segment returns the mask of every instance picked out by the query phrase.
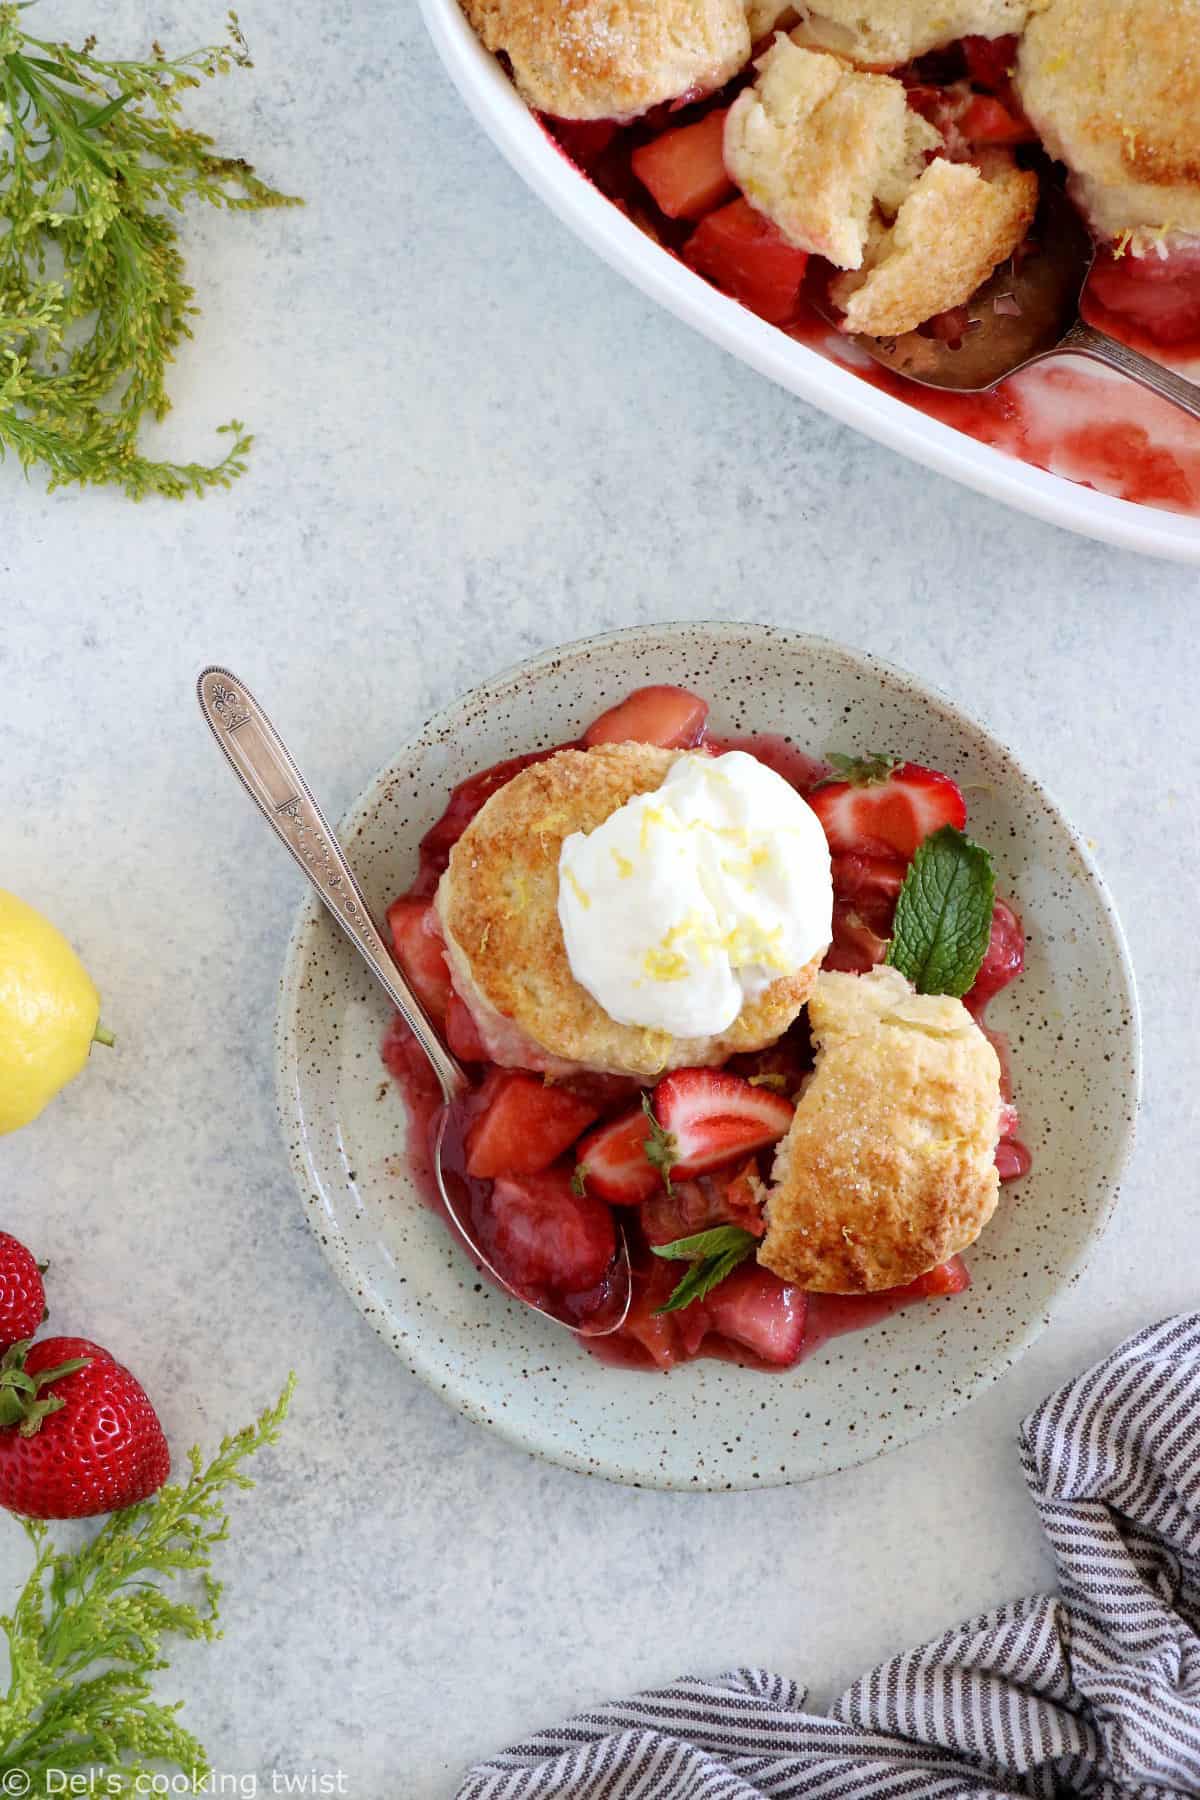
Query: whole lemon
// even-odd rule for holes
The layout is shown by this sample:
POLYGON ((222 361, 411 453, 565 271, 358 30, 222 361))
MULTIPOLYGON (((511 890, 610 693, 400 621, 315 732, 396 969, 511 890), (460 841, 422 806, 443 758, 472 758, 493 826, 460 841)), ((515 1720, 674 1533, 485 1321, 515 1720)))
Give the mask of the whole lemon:
POLYGON ((64 936, 37 911, 6 890, 0 889, 0 1134, 11 1132, 34 1119, 54 1095, 78 1074, 87 1059, 93 1041, 112 1044, 112 1036, 99 1025, 99 995, 84 966, 64 936))

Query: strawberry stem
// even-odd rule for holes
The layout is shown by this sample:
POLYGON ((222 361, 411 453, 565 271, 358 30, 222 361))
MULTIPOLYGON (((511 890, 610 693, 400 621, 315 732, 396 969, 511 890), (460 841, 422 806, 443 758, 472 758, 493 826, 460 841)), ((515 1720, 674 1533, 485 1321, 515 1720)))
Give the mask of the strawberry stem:
POLYGON ((43 1394, 41 1390, 66 1376, 90 1366, 89 1358, 69 1359, 50 1369, 31 1375, 24 1366, 33 1340, 27 1339, 12 1346, 0 1360, 0 1429, 18 1427, 22 1437, 32 1437, 39 1429, 44 1418, 63 1407, 65 1401, 57 1394, 43 1394))
POLYGON ((673 1191, 671 1171, 679 1159, 678 1143, 673 1134, 663 1128, 653 1112, 650 1096, 643 1091, 642 1108, 648 1123, 650 1134, 643 1142, 643 1152, 648 1162, 660 1173, 665 1190, 670 1195, 673 1191))

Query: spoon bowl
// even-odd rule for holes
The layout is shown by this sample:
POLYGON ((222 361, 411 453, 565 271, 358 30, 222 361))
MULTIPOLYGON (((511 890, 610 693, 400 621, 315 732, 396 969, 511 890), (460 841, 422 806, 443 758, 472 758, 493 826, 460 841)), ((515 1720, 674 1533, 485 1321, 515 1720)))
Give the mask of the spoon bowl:
MULTIPOLYGON (((845 334, 870 359, 910 381, 947 392, 985 393, 1011 375, 1056 355, 1078 355, 1097 361, 1128 376, 1200 420, 1200 386, 1088 324, 1081 318, 1081 301, 1095 257, 1095 243, 1077 212, 1059 186, 1045 182, 1034 228, 1016 256, 1001 266, 965 305, 962 334, 950 341, 915 330, 887 338, 845 334)), ((837 327, 841 316, 819 284, 812 283, 805 296, 819 315, 837 327)))
POLYGON ((224 667, 209 666, 198 676, 197 693, 202 714, 235 774, 396 1009, 431 1064, 444 1098, 433 1143, 433 1164, 439 1197, 449 1222, 472 1257, 501 1288, 548 1319, 583 1336, 606 1336, 618 1330, 627 1318, 632 1296, 632 1278, 627 1239, 620 1228, 613 1261, 598 1287, 581 1296, 528 1291, 510 1281, 480 1245, 477 1219, 485 1185, 470 1178, 465 1168, 463 1111, 472 1089, 466 1073, 441 1040, 388 947, 345 854, 279 734, 244 683, 224 667))

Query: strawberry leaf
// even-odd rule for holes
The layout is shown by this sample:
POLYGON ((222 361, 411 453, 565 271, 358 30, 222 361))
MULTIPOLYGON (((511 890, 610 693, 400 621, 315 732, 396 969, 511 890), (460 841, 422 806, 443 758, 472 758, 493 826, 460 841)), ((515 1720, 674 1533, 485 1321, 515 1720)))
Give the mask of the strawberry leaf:
POLYGON ((884 754, 876 754, 854 757, 835 752, 828 752, 825 759, 834 771, 834 778, 840 782, 847 782, 853 786, 870 786, 884 783, 901 763, 901 758, 884 754))
POLYGON ((643 1093, 641 1102, 649 1127, 649 1136, 643 1141, 643 1150, 648 1162, 660 1172, 668 1195, 672 1192, 671 1170, 679 1160, 679 1151, 676 1137, 661 1126, 653 1112, 649 1094, 643 1093))
POLYGON ((886 960, 911 981, 919 993, 963 996, 974 983, 988 947, 995 896, 995 884, 990 855, 953 826, 945 826, 921 843, 912 861, 896 905, 893 934, 886 960))
POLYGON ((687 1260, 692 1266, 676 1286, 666 1303, 656 1310, 656 1315, 680 1309, 708 1294, 749 1256, 758 1242, 753 1235, 739 1227, 726 1225, 717 1227, 662 1245, 652 1246, 654 1254, 667 1260, 687 1260))

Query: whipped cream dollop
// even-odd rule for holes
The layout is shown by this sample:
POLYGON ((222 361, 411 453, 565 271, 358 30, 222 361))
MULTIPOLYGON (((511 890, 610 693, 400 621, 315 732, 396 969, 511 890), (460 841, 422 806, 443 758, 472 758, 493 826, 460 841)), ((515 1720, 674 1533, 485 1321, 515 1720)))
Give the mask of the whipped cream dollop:
POLYGON ((567 836, 560 851, 558 912, 572 974, 613 1020, 688 1038, 720 1034, 732 1024, 744 1006, 780 978, 796 972, 830 943, 832 906, 830 858, 824 831, 814 812, 788 782, 749 754, 735 751, 720 755, 689 754, 677 759, 658 790, 633 797, 592 832, 567 836))

